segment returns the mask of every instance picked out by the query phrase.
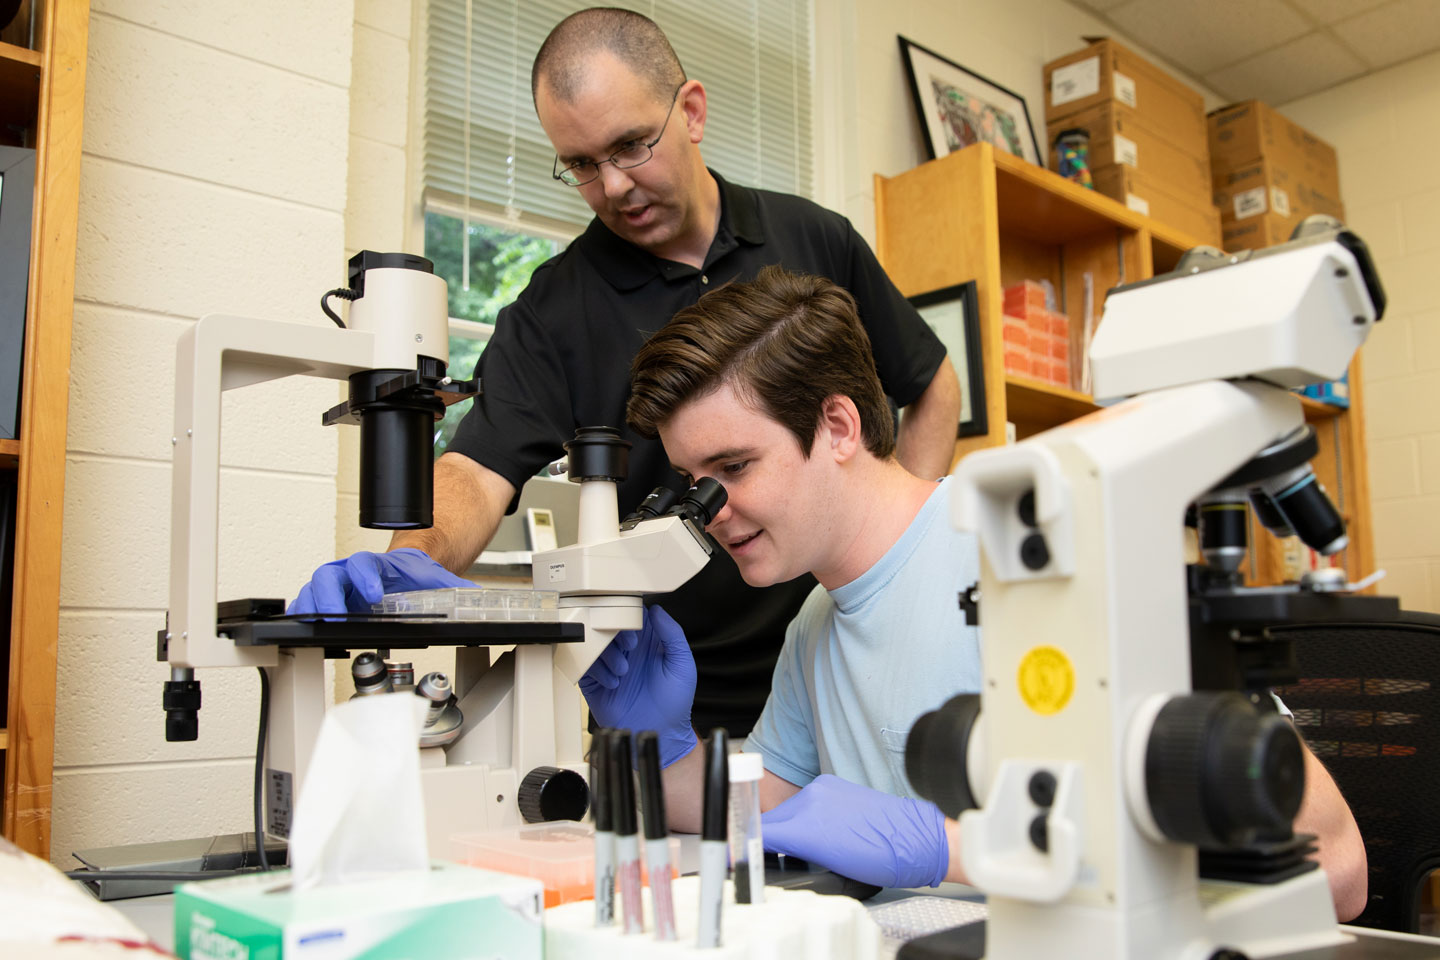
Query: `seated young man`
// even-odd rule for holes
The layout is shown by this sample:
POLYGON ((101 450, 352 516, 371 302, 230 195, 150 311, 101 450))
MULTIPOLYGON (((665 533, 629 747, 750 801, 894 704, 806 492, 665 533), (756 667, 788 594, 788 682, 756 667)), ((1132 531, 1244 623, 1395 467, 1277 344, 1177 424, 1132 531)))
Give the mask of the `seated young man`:
MULTIPOLYGON (((771 267, 753 281, 720 287, 677 315, 636 354, 627 419, 639 433, 659 436, 674 467, 691 480, 712 475, 730 496, 708 528, 752 586, 782 582, 809 571, 820 582, 789 627, 765 708, 745 747, 765 757, 761 796, 767 849, 792 854, 857 879, 886 886, 918 886, 963 879, 958 824, 913 794, 903 771, 905 738, 916 717, 959 693, 977 691, 981 682, 977 628, 965 624, 955 597, 978 578, 978 548, 972 535, 955 531, 948 516, 948 482, 922 479, 907 472, 894 457, 893 421, 853 299, 832 282, 771 267)), ((703 755, 689 718, 696 674, 684 635, 664 611, 652 606, 640 632, 619 634, 580 684, 599 724, 660 732, 669 819, 676 830, 697 832, 700 820, 703 755)), ((1364 906, 1365 856, 1353 819, 1329 776, 1307 751, 1307 793, 1297 828, 1316 834, 1341 916, 1354 916, 1364 906)))

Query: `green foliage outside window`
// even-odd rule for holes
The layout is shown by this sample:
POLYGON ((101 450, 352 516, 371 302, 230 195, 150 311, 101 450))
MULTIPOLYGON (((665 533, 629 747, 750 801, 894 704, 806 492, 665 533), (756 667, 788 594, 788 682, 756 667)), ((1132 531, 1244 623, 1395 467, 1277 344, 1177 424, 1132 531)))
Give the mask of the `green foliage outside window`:
MULTIPOLYGON (((469 224, 469 289, 462 287, 463 240, 463 220, 427 211, 425 223, 425 256, 434 263, 436 274, 447 281, 450 317, 493 325, 501 309, 519 296, 536 268, 558 252, 560 246, 555 241, 474 222, 469 224)), ((486 344, 484 339, 451 336, 449 369, 456 378, 473 376, 477 361, 486 344)), ((436 431, 435 456, 443 454, 459 422, 471 405, 467 400, 451 406, 436 431)))

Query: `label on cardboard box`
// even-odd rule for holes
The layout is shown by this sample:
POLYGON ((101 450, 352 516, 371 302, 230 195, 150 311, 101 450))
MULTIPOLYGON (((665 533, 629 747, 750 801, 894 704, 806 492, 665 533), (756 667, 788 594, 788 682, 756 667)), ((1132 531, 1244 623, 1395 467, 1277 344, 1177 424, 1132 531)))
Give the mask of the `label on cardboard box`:
POLYGON ((1289 199, 1287 192, 1278 187, 1272 187, 1270 200, 1272 208, 1279 216, 1287 217, 1291 214, 1289 199))
POLYGON ((1115 162, 1138 167, 1138 148, 1136 142, 1122 135, 1116 133, 1113 138, 1113 145, 1115 162))
POLYGON ((1133 193, 1127 193, 1126 198, 1126 204, 1128 208, 1146 216, 1150 216, 1150 206, 1147 200, 1133 193))
POLYGON ((1120 102, 1133 108, 1138 107, 1135 80, 1116 71, 1113 76, 1114 97, 1120 102))
POLYGON ((1236 193, 1233 198, 1234 219, 1238 220, 1265 213, 1267 209, 1266 190, 1263 186, 1236 193))
POLYGON ((1051 105, 1058 106, 1099 92, 1100 74, 1100 58, 1096 56, 1055 70, 1052 75, 1051 105))

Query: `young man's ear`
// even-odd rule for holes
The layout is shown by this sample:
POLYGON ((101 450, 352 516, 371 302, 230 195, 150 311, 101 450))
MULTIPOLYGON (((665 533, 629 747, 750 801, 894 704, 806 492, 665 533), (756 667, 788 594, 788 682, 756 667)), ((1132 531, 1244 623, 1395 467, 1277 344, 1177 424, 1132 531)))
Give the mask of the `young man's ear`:
POLYGON ((829 397, 823 402, 820 429, 820 438, 825 452, 838 462, 845 462, 852 458, 863 445, 861 422, 857 407, 850 397, 836 394, 829 397))

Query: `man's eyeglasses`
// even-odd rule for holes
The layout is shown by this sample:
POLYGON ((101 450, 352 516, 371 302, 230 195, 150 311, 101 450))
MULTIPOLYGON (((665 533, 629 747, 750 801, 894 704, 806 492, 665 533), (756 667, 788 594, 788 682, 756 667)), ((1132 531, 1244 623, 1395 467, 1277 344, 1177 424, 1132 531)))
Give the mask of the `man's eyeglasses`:
POLYGON ((676 89, 659 132, 650 142, 632 141, 624 145, 609 157, 598 161, 581 160, 561 169, 557 155, 551 177, 572 186, 580 186, 595 180, 600 174, 599 165, 608 161, 621 170, 641 166, 653 157, 653 148, 661 139, 678 98, 679 91, 684 85, 683 81, 676 89))

